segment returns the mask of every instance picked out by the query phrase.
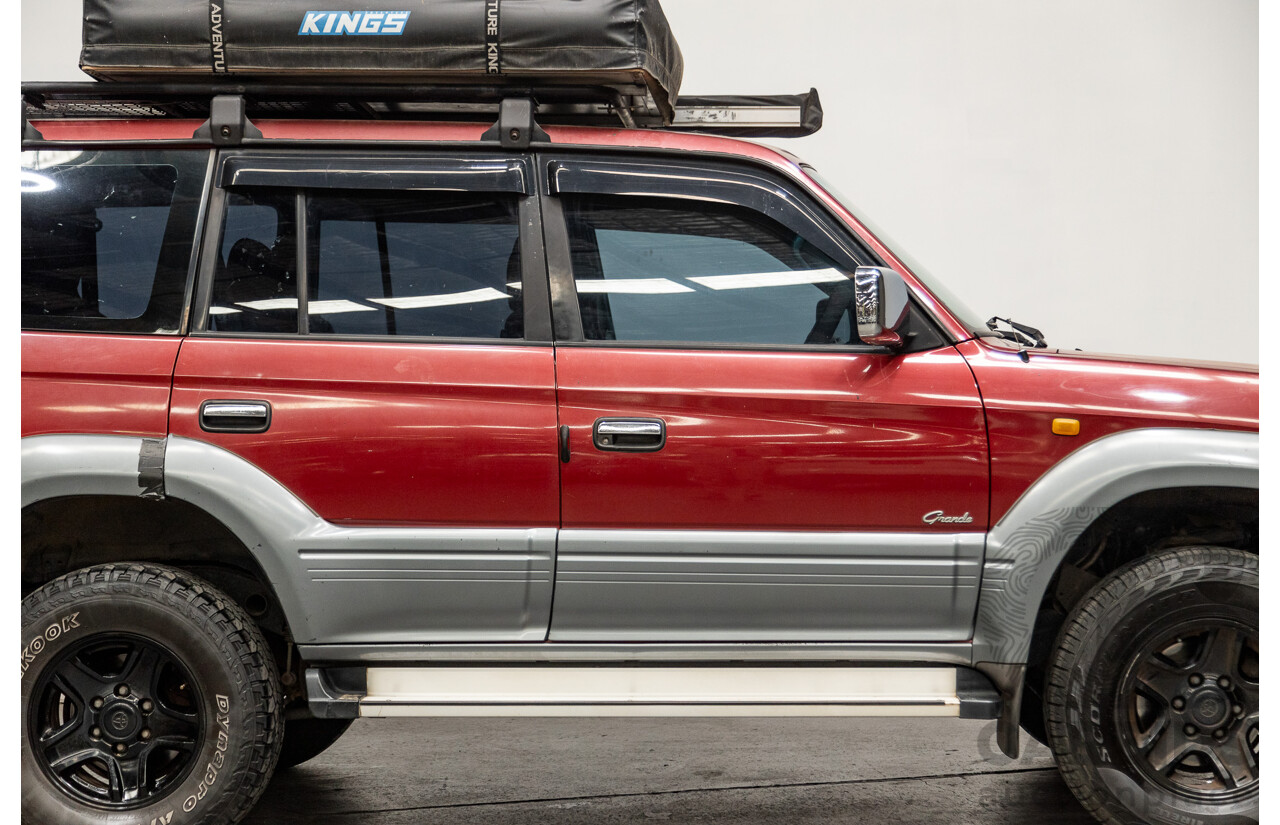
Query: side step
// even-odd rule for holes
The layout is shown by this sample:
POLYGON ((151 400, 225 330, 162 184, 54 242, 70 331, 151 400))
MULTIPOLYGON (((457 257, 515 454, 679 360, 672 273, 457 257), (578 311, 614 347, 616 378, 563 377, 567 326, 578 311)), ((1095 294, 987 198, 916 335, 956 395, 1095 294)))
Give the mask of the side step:
POLYGON ((494 666, 393 667, 309 669, 305 677, 312 714, 324 718, 443 716, 923 716, 993 719, 998 716, 1000 698, 988 680, 973 669, 947 667, 854 667, 832 666, 756 667, 739 666, 494 666))

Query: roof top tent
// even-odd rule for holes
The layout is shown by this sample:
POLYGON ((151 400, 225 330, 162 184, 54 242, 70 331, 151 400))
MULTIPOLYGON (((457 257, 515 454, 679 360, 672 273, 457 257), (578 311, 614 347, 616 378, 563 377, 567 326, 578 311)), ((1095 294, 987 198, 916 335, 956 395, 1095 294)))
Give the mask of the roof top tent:
POLYGON ((540 122, 679 129, 751 137, 781 137, 811 134, 821 127, 822 113, 815 89, 801 95, 689 97, 679 95, 684 59, 658 0, 400 0, 369 10, 318 11, 310 0, 227 0, 220 4, 194 0, 85 0, 81 69, 105 84, 25 84, 23 90, 32 118, 69 113, 108 116, 128 105, 131 115, 207 115, 210 95, 241 95, 251 117, 307 116, 476 120, 481 113, 490 117, 507 98, 528 98, 540 122), (83 104, 92 99, 102 104, 98 113, 83 104))

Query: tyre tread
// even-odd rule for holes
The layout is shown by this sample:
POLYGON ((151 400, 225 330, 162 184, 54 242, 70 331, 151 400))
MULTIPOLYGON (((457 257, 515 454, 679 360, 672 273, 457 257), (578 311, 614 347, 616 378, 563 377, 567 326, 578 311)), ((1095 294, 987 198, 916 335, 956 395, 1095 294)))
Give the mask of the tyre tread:
POLYGON ((148 597, 168 607, 179 609, 187 618, 205 626, 211 638, 217 638, 225 656, 238 663, 249 676, 249 689, 260 712, 246 714, 254 726, 240 747, 249 751, 246 771, 230 777, 233 783, 223 795, 223 805, 209 806, 194 820, 183 820, 191 825, 231 825, 241 820, 252 809, 264 791, 276 766, 283 740, 283 722, 277 665, 259 628, 243 609, 206 580, 178 568, 152 563, 113 563, 75 570, 36 589, 21 601, 24 621, 34 621, 43 616, 75 605, 85 595, 108 595, 120 585, 129 585, 129 595, 148 597))
POLYGON ((1085 809, 1104 825, 1142 825, 1140 820, 1122 817, 1120 812, 1113 810, 1090 776, 1086 766, 1087 757, 1075 752, 1067 733, 1067 714, 1066 695, 1075 659, 1087 637, 1107 612, 1123 602, 1126 596, 1143 584, 1162 577, 1214 569, 1227 570, 1237 576, 1258 570, 1258 561, 1255 555, 1228 548, 1209 546, 1188 546, 1158 552, 1138 559, 1112 572, 1081 600, 1065 621, 1049 663, 1045 692, 1045 717, 1050 746, 1063 779, 1085 809))

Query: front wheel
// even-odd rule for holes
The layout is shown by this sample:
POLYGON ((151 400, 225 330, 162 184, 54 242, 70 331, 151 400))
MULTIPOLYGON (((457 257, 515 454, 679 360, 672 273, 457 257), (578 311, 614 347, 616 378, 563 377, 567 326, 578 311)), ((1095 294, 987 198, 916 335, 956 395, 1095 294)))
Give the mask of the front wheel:
POLYGON ((276 762, 281 740, 281 717, 275 664, 257 627, 244 611, 210 584, 183 571, 154 565, 106 565, 73 572, 30 594, 22 603, 22 817, 24 824, 97 825, 127 821, 217 825, 232 825, 247 813, 265 787, 276 762))
POLYGON ((1155 822, 1244 823, 1258 818, 1259 657, 1257 557, 1241 551, 1214 547, 1187 547, 1157 553, 1110 574, 1069 615, 1050 663, 1045 702, 1048 737, 1065 781, 1089 811, 1108 825, 1155 822))

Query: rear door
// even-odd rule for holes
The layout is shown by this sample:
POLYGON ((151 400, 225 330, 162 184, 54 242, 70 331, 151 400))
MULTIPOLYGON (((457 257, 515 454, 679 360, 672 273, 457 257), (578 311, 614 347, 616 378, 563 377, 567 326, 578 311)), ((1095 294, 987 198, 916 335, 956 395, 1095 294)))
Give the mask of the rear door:
POLYGON ((324 154, 235 152, 221 158, 212 210, 218 222, 202 250, 202 290, 195 329, 180 351, 175 377, 170 432, 229 450, 269 474, 327 522, 366 529, 360 550, 302 550, 311 591, 321 594, 314 641, 383 642, 538 640, 546 638, 558 507, 554 364, 536 200, 527 197, 528 160, 518 156, 324 154))
POLYGON ((970 370, 916 308, 908 352, 896 354, 860 343, 852 324, 852 271, 877 260, 789 183, 753 169, 643 161, 609 161, 567 155, 547 158, 546 232, 557 328, 557 377, 561 421, 568 429, 552 640, 783 640, 952 641, 970 638, 989 490, 982 406, 970 370))

